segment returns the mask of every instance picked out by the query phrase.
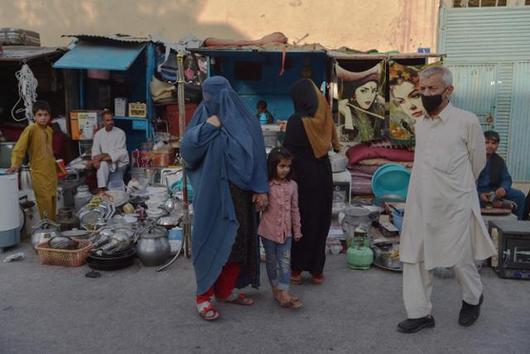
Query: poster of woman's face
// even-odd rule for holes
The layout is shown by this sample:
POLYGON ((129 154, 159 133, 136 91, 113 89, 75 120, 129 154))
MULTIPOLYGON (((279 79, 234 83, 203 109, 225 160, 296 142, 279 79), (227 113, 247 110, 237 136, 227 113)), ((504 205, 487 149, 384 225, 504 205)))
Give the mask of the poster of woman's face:
POLYGON ((373 104, 378 94, 379 83, 376 81, 369 81, 355 88, 353 100, 358 103, 361 108, 366 110, 370 108, 373 104))
POLYGON ((389 66, 389 81, 390 103, 390 137, 395 140, 412 143, 414 138, 414 125, 416 120, 424 115, 424 110, 422 105, 421 98, 418 88, 418 84, 419 78, 418 74, 421 68, 414 66, 407 66, 391 62, 389 66))
POLYGON ((341 117, 340 124, 340 130, 344 140, 362 142, 367 142, 377 139, 381 136, 384 125, 384 98, 382 86, 383 70, 383 65, 379 63, 374 66, 366 70, 357 72, 346 70, 337 65, 337 74, 340 91, 338 108, 341 117))

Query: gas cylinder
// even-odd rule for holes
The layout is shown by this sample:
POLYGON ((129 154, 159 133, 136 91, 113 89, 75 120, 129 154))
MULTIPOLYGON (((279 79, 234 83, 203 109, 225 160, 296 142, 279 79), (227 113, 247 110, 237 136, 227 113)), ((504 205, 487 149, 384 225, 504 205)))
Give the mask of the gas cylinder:
POLYGON ((364 229, 359 227, 355 229, 354 239, 349 248, 347 252, 347 260, 348 266, 352 269, 365 270, 369 269, 374 259, 374 254, 372 250, 369 246, 369 242, 368 240, 367 233, 364 229))

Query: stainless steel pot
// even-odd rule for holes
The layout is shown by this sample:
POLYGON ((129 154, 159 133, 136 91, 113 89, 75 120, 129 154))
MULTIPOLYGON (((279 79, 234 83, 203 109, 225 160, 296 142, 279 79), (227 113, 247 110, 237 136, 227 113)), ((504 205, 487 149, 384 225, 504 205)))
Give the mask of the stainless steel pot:
POLYGON ((56 218, 56 221, 60 226, 61 231, 65 231, 70 230, 74 228, 79 228, 80 224, 79 218, 75 215, 74 210, 71 208, 63 208, 59 209, 58 214, 56 218))
POLYGON ((356 228, 360 226, 366 230, 367 230, 371 222, 369 216, 371 211, 362 207, 351 206, 344 209, 339 215, 339 221, 346 236, 347 237, 353 237, 354 232, 356 228))
POLYGON ((167 232, 163 227, 157 226, 149 226, 140 237, 137 243, 137 255, 144 266, 158 266, 164 264, 170 256, 170 245, 167 236, 167 232))
POLYGON ((31 239, 31 243, 35 249, 39 244, 49 240, 50 238, 61 236, 61 232, 59 230, 59 225, 47 219, 43 219, 40 223, 35 226, 32 232, 31 239))
POLYGON ((174 214, 169 214, 171 215, 160 217, 157 221, 157 225, 162 226, 167 229, 170 229, 180 224, 181 216, 174 214))

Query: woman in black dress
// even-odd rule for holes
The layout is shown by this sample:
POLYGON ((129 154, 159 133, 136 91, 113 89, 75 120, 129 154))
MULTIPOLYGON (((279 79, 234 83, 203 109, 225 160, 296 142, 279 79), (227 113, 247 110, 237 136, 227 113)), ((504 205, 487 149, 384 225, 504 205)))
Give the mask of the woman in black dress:
POLYGON ((337 152, 340 148, 328 103, 311 80, 303 79, 294 84, 291 91, 295 112, 289 119, 287 125, 284 146, 292 152, 294 156, 293 164, 294 176, 299 188, 299 204, 303 236, 301 240, 293 244, 291 259, 292 276, 291 281, 298 284, 302 282, 301 271, 309 271, 312 275, 312 279, 315 284, 320 284, 323 280, 323 270, 325 262, 325 245, 331 221, 332 199, 333 186, 331 165, 328 156, 328 151, 333 147, 337 152))

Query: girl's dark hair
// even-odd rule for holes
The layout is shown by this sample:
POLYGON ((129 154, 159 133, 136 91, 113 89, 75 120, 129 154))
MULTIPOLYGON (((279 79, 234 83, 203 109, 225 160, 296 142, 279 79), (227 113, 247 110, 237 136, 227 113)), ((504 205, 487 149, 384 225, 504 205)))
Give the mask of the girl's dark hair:
MULTIPOLYGON (((269 181, 277 177, 277 166, 281 160, 292 160, 293 156, 291 152, 287 149, 283 147, 275 147, 269 154, 267 160, 268 177, 269 181)), ((293 170, 292 167, 290 171, 286 177, 287 181, 291 179, 293 175, 293 170)))

